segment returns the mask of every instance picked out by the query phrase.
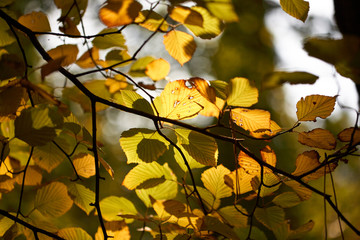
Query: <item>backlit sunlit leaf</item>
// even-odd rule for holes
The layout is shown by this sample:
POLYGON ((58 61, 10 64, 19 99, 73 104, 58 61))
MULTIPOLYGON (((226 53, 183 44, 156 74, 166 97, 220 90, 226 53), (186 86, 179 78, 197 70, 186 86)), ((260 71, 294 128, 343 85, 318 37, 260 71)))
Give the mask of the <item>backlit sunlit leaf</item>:
POLYGON ((66 45, 61 45, 56 47, 56 48, 49 50, 48 53, 52 59, 62 59, 60 66, 67 66, 75 62, 77 57, 78 52, 78 48, 77 45, 72 45, 64 44, 66 45))
POLYGON ((40 105, 39 107, 33 108, 24 109, 19 117, 15 119, 15 137, 19 138, 27 143, 32 146, 37 146, 44 145, 48 142, 54 139, 57 135, 56 130, 62 127, 63 122, 63 118, 57 111, 56 107, 48 107, 45 105, 40 105))
POLYGON ((202 103, 204 100, 203 96, 199 92, 195 87, 193 87, 184 80, 176 80, 178 81, 169 82, 165 87, 160 96, 161 100, 161 105, 157 107, 159 111, 161 116, 172 119, 178 119, 180 120, 195 117, 202 109, 202 103))
POLYGON ((336 97, 331 97, 319 95, 311 95, 301 99, 296 105, 297 109, 297 117, 299 121, 313 121, 315 122, 317 117, 323 118, 323 119, 327 118, 331 114, 334 109, 335 101, 336 101, 336 97))
MULTIPOLYGON (((175 132, 177 136, 178 142, 181 146, 184 153, 189 164, 194 161, 196 161, 203 165, 210 166, 216 166, 217 162, 218 153, 218 149, 216 141, 212 138, 196 132, 186 129, 176 129, 175 132)), ((184 171, 188 170, 184 165, 182 157, 175 155, 178 162, 184 171)))
POLYGON ((217 167, 213 167, 205 171, 201 174, 201 179, 205 187, 212 193, 215 198, 220 199, 222 198, 231 196, 232 192, 230 188, 225 184, 224 176, 230 173, 231 172, 227 168, 222 165, 218 165, 217 167))
POLYGON ((80 240, 78 239, 85 240, 92 240, 92 238, 86 231, 79 227, 70 227, 68 228, 64 228, 58 231, 58 236, 68 240, 80 240))
POLYGON ((136 62, 134 62, 130 69, 129 73, 131 76, 138 77, 143 77, 147 76, 145 73, 147 65, 154 61, 156 59, 150 56, 145 56, 147 57, 138 58, 136 62))
POLYGON ((79 153, 78 155, 74 156, 73 160, 73 164, 78 174, 83 177, 88 178, 95 175, 95 161, 93 156, 89 154, 85 153, 79 153))
POLYGON ((142 10, 144 11, 139 12, 139 14, 135 20, 136 24, 137 23, 141 26, 151 31, 156 31, 160 26, 160 30, 163 31, 167 31, 167 30, 169 26, 162 16, 157 13, 153 11, 146 10, 142 10))
MULTIPOLYGON (((129 214, 136 215, 138 212, 135 207, 133 203, 127 199, 123 197, 111 196, 105 198, 100 201, 100 210, 101 208, 103 218, 107 221, 118 221, 123 220, 123 218, 118 216, 118 215, 125 214, 129 214)), ((127 219, 125 220, 128 224, 129 223, 133 222, 133 219, 127 219)))
POLYGON ((235 22, 239 20, 239 18, 236 13, 233 4, 231 0, 219 0, 215 1, 211 0, 206 0, 204 1, 208 10, 216 17, 227 22, 235 22))
POLYGON ((283 208, 286 208, 293 207, 299 204, 301 201, 298 195, 294 192, 285 192, 276 196, 272 201, 274 203, 279 206, 283 208))
POLYGON ((125 153, 127 157, 127 163, 141 163, 145 162, 149 163, 155 161, 162 155, 163 155, 168 148, 169 144, 157 131, 147 129, 143 128, 136 128, 128 130, 122 133, 120 140, 120 144, 125 153))
POLYGON ((292 181, 286 181, 285 184, 290 187, 292 188, 302 201, 310 199, 311 195, 312 195, 312 191, 294 180, 290 180, 292 181))
MULTIPOLYGON (((215 198, 211 192, 205 188, 197 186, 197 189, 201 197, 203 202, 208 208, 213 209, 215 210, 219 208, 221 201, 220 199, 215 198)), ((187 195, 188 194, 193 192, 193 187, 188 185, 186 191, 187 195)), ((185 193, 183 189, 182 192, 184 192, 185 193)))
POLYGON ((231 79, 229 86, 230 91, 227 100, 228 105, 234 106, 245 107, 249 107, 258 102, 258 92, 257 88, 251 85, 248 79, 236 77, 236 78, 231 79))
POLYGON ((90 213, 94 208, 95 207, 89 204, 94 203, 95 199, 95 193, 91 190, 82 185, 77 183, 72 182, 68 184, 68 191, 74 202, 74 203, 88 215, 90 214, 90 213))
POLYGON ((35 32, 50 32, 51 30, 49 22, 47 16, 42 12, 31 12, 31 13, 21 16, 18 20, 19 23, 25 26, 31 30, 35 32))
POLYGON ((123 35, 119 32, 118 32, 116 28, 105 28, 97 34, 98 36, 94 38, 92 42, 94 46, 100 49, 105 49, 114 47, 118 47, 123 49, 127 49, 127 47, 125 44, 125 39, 123 35))
POLYGON ((250 174, 246 172, 247 171, 242 168, 238 168, 240 169, 235 170, 229 174, 225 175, 224 180, 225 178, 225 184, 236 194, 243 194, 254 190, 251 184, 251 180, 257 175, 250 174))
POLYGON ((273 207, 261 208, 256 208, 254 215, 256 219, 269 229, 273 229, 277 227, 284 222, 285 218, 285 213, 283 209, 277 206, 271 206, 273 207))
POLYGON ((184 32, 175 30, 173 30, 164 35, 164 40, 163 42, 165 46, 165 48, 170 55, 182 65, 187 62, 191 59, 194 53, 196 48, 196 44, 193 37, 190 35, 184 32))
POLYGON ((18 184, 20 185, 25 184, 23 185, 32 186, 37 186, 41 184, 42 178, 43 177, 42 174, 41 169, 37 166, 28 166, 27 170, 26 171, 25 180, 23 184, 23 178, 24 174, 24 173, 17 174, 15 179, 18 184))
POLYGON ((253 132, 249 133, 253 136, 257 138, 261 138, 269 136, 273 136, 280 132, 282 130, 278 124, 275 121, 271 120, 270 121, 270 128, 268 129, 258 129, 253 132))
POLYGON ((105 58, 106 64, 106 65, 111 66, 116 64, 117 67, 119 67, 127 65, 131 63, 130 59, 131 59, 130 55, 128 54, 127 50, 123 50, 115 49, 108 52, 105 58))
POLYGON ((280 0, 280 4, 283 10, 289 14, 290 15, 304 22, 307 18, 309 10, 309 4, 307 1, 301 0, 280 0))
POLYGON ((151 107, 150 103, 146 100, 140 95, 134 91, 130 90, 122 90, 120 91, 121 97, 119 96, 118 95, 117 99, 121 99, 121 103, 128 107, 132 108, 148 113, 153 114, 152 105, 151 107))
POLYGON ((34 208, 41 212, 44 216, 53 217, 59 217, 68 211, 71 207, 73 203, 67 192, 67 187, 63 183, 57 182, 53 182, 44 186, 37 191, 35 198, 34 204, 34 208))
POLYGON ((260 129, 266 129, 264 130, 270 129, 270 114, 269 112, 264 110, 254 109, 236 108, 231 111, 231 117, 234 122, 239 126, 248 131, 253 132, 260 129))
POLYGON ((193 33, 198 37, 202 38, 203 39, 210 39, 220 35, 224 28, 224 26, 223 22, 219 19, 210 14, 205 8, 199 6, 195 6, 190 9, 195 12, 199 13, 202 17, 203 20, 202 25, 197 24, 193 24, 185 22, 185 26, 193 33))
MULTIPOLYGON (((109 222, 106 222, 105 225, 106 233, 109 235, 107 236, 111 236, 113 240, 130 240, 130 233, 129 228, 124 221, 113 221, 109 222)), ((104 240, 104 236, 101 227, 99 226, 97 231, 95 235, 95 240, 104 240)))
POLYGON ((128 173, 125 177, 125 178, 122 184, 124 186, 130 190, 134 190, 135 188, 140 189, 144 188, 145 189, 154 187, 166 181, 167 180, 173 180, 171 179, 166 179, 164 173, 165 175, 165 172, 164 167, 155 162, 151 163, 145 164, 140 164, 136 166, 131 170, 128 173), (144 184, 146 182, 147 186, 144 184))
POLYGON ((132 0, 108 0, 104 6, 100 9, 99 14, 100 20, 108 27, 116 27, 132 23, 138 15, 142 7, 142 5, 136 1, 132 0))
POLYGON ((163 79, 169 74, 170 70, 170 64, 165 60, 161 58, 159 59, 157 59, 149 63, 146 67, 145 74, 151 78, 152 80, 157 81, 163 79))
POLYGON ((184 24, 188 24, 197 26, 202 27, 203 25, 203 19, 202 15, 198 12, 193 10, 192 8, 181 6, 174 6, 176 7, 170 9, 169 14, 170 17, 174 20, 180 23, 184 24))
POLYGON ((109 92, 112 93, 118 92, 118 91, 122 89, 126 89, 130 86, 131 86, 127 81, 125 77, 119 74, 118 74, 111 78, 107 78, 105 85, 109 88, 109 92))
POLYGON ((11 228, 15 223, 14 221, 9 218, 5 217, 2 217, 0 220, 0 237, 3 237, 7 230, 11 228))
POLYGON ((333 136, 331 132, 325 129, 318 128, 316 129, 311 130, 313 131, 305 132, 300 132, 298 136, 298 141, 302 144, 312 147, 328 150, 330 150, 335 149, 336 145, 336 140, 334 136, 333 136))

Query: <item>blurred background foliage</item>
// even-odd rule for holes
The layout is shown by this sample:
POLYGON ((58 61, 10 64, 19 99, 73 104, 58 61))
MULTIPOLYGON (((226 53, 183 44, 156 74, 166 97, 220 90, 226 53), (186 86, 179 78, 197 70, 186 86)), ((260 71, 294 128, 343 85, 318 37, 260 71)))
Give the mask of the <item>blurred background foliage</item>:
MULTIPOLYGON (((260 91, 260 99, 255 108, 265 109, 271 111, 272 119, 283 128, 291 128, 295 122, 287 113, 296 111, 295 107, 291 109, 285 109, 287 99, 281 87, 270 89, 262 89, 263 81, 265 76, 273 71, 279 60, 278 55, 274 46, 273 38, 265 23, 266 15, 281 8, 275 1, 251 0, 233 2, 240 21, 227 24, 224 33, 210 44, 206 44, 202 41, 198 42, 201 53, 197 52, 192 60, 182 68, 175 70, 186 72, 188 76, 211 76, 215 79, 227 81, 234 77, 245 77, 253 81, 260 91)), ((119 145, 118 138, 123 130, 134 126, 128 123, 133 120, 131 115, 119 113, 111 108, 98 113, 99 132, 104 131, 100 137, 105 146, 101 149, 115 172, 115 180, 102 183, 101 190, 102 196, 112 195, 123 196, 131 200, 140 212, 146 212, 146 208, 140 200, 136 197, 135 192, 126 190, 121 184, 126 174, 133 166, 126 163, 126 158, 119 145)), ((327 239, 341 239, 340 231, 335 213, 331 211, 329 207, 325 208, 323 199, 313 194, 312 198, 296 207, 289 209, 286 213, 286 217, 292 219, 290 225, 295 228, 311 220, 315 221, 315 228, 306 235, 306 239, 314 239, 325 238, 324 228, 326 220, 328 232, 327 239)), ((358 157, 353 157, 348 164, 342 164, 333 174, 339 208, 356 226, 360 225, 360 211, 357 204, 360 200, 358 185, 360 179, 358 157)), ((291 173, 294 169, 296 156, 307 148, 297 143, 297 135, 289 133, 275 138, 270 144, 277 155, 277 166, 291 173)), ((96 215, 90 218, 82 211, 73 206, 73 210, 56 220, 61 227, 78 226, 84 228, 93 236, 97 229, 98 221, 96 215)), ((59 14, 50 0, 17 0, 11 7, 19 16, 30 11, 39 10, 50 13, 49 18, 56 19, 59 14)), ((219 141, 219 163, 233 169, 236 165, 232 147, 219 141)), ((342 129, 350 126, 346 113, 332 120, 320 121, 324 128, 328 129, 335 135, 342 129)), ((318 21, 324 21, 311 16, 302 27, 293 29, 302 37, 309 36, 318 21)), ((16 209, 18 191, 14 191, 10 194, 3 195, 0 203, 0 207, 6 209, 16 209)), ((61 166, 55 169, 51 176, 43 176, 51 180, 56 176, 66 175, 69 167, 64 161, 61 166)), ((265 146, 263 142, 249 139, 245 144, 250 150, 258 150, 265 146)), ((86 14, 96 15, 101 1, 89 0, 89 7, 86 14)), ((39 57, 28 44, 26 48, 29 62, 39 62, 39 57)), ((89 115, 80 111, 75 113, 86 127, 90 124, 89 115)), ((342 225, 346 239, 355 239, 353 232, 342 225)), ((142 30, 133 30, 140 41, 130 43, 135 46, 141 43, 142 30)), ((339 34, 331 22, 325 22, 331 31, 328 35, 339 34)), ((318 188, 323 190, 324 178, 311 183, 318 188)), ((171 166, 171 154, 165 154, 159 163, 168 162, 171 166)), ((331 180, 327 176, 326 183, 326 191, 332 195, 331 180)), ((31 203, 31 196, 25 195, 24 208, 31 203)), ((150 125, 143 120, 135 120, 136 124, 146 127, 150 125)), ((129 226, 135 229, 141 228, 143 223, 135 222, 129 226)), ((94 179, 86 179, 84 183, 89 187, 93 185, 94 179)), ((50 49, 50 37, 44 36, 42 40, 47 41, 50 49)), ((39 81, 39 76, 32 75, 31 81, 39 81)), ((310 125, 300 127, 305 130, 314 128, 310 125)), ((131 236, 136 240, 142 234, 140 230, 137 236, 131 236)), ((51 81, 59 81, 59 77, 53 77, 51 81)), ((54 82, 52 86, 60 86, 59 82, 54 82)), ((16 43, 8 47, 16 49, 16 43)), ((195 170, 195 174, 199 179, 199 171, 195 170)), ((104 171, 102 175, 111 180, 104 171)), ((156 45, 155 39, 149 45, 156 45)), ((85 17, 85 27, 92 27, 87 25, 85 17)), ((228 121, 226 117, 221 121, 228 121)), ((201 118, 197 121, 206 121, 201 118)), ((155 52, 153 54, 164 54, 155 52)))

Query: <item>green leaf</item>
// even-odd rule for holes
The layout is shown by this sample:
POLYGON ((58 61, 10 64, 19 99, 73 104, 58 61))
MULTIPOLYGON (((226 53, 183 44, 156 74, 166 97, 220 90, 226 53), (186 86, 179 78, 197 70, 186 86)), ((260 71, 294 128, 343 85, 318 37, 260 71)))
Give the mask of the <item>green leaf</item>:
POLYGON ((155 58, 150 56, 146 56, 146 57, 139 58, 136 62, 134 62, 130 69, 129 74, 134 77, 146 77, 147 75, 145 74, 146 68, 146 66, 150 63, 155 60, 155 58))
POLYGON ((243 228, 247 226, 248 226, 248 216, 245 216, 248 214, 246 210, 242 206, 238 205, 236 205, 236 208, 232 205, 221 208, 217 211, 221 217, 222 217, 231 225, 235 227, 243 228))
MULTIPOLYGON (((129 214, 136 215, 138 212, 132 202, 127 199, 123 197, 111 196, 105 198, 100 201, 100 206, 102 213, 103 218, 107 221, 119 221, 124 219, 120 217, 117 215, 124 214, 129 214)), ((129 223, 133 222, 133 219, 125 219, 125 222, 129 223)))
MULTIPOLYGON (((33 153, 32 158, 38 166, 45 170, 49 173, 59 165, 66 157, 64 153, 52 142, 49 142, 44 145, 35 147, 33 153)), ((61 139, 57 139, 55 142, 66 152, 69 146, 67 142, 61 139)))
POLYGON ((6 217, 2 217, 0 220, 0 237, 3 237, 7 230, 11 228, 9 227, 12 227, 15 223, 14 221, 6 217))
POLYGON ((274 72, 265 76, 263 83, 263 87, 266 88, 272 88, 280 86, 284 84, 284 83, 295 84, 311 84, 315 83, 318 78, 318 76, 312 74, 307 72, 284 72, 280 71, 278 72, 274 72))
POLYGON ((228 105, 234 106, 245 107, 249 107, 258 102, 258 97, 259 93, 257 88, 251 85, 249 80, 245 78, 241 78, 237 77, 230 80, 229 88, 230 90, 227 100, 228 105))
POLYGON ((280 4, 283 10, 290 15, 304 22, 307 18, 309 10, 309 4, 307 1, 301 0, 280 0, 280 4))
POLYGON ((9 26, 7 24, 3 19, 0 19, 0 36, 1 34, 0 43, 0 47, 3 47, 12 44, 16 40, 10 32, 9 26))
MULTIPOLYGON (((250 239, 256 239, 266 240, 267 238, 263 231, 261 231, 258 227, 254 226, 251 226, 251 232, 250 239)), ((247 239, 250 231, 250 227, 245 227, 247 228, 235 228, 234 230, 238 237, 240 237, 240 239, 247 239)))
POLYGON ((93 41, 92 40, 93 45, 100 49, 105 49, 114 47, 118 47, 122 49, 127 50, 126 42, 125 39, 122 34, 118 32, 119 31, 115 28, 106 28, 99 32, 97 35, 101 35, 100 36, 95 37, 93 41))
POLYGON ((148 163, 140 164, 136 166, 131 170, 128 173, 125 177, 125 178, 122 184, 124 186, 130 190, 145 188, 149 188, 154 187, 166 181, 167 180, 172 180, 172 178, 168 179, 165 178, 165 170, 164 166, 159 165, 157 162, 151 162, 153 163, 148 163))
MULTIPOLYGON (((171 199, 176 197, 178 190, 178 185, 176 177, 172 171, 169 167, 167 163, 161 166, 158 163, 154 162, 153 163, 147 164, 146 165, 150 166, 150 170, 148 171, 154 172, 153 168, 157 168, 159 165, 163 176, 163 177, 167 180, 162 183, 155 186, 155 187, 144 189, 136 189, 136 193, 140 199, 144 202, 146 206, 151 207, 152 205, 151 201, 149 196, 156 200, 167 199, 171 199)), ((138 167, 142 166, 144 164, 139 164, 138 167)), ((157 175, 158 177, 161 173, 155 173, 159 175, 157 175)), ((162 178, 161 176, 156 178, 162 178)), ((148 178, 149 179, 152 177, 148 178)))
POLYGON ((150 114, 154 114, 152 107, 149 102, 140 95, 134 91, 130 90, 122 90, 120 91, 122 99, 122 100, 125 106, 139 110, 150 114))
POLYGON ((61 128, 63 124, 63 120, 62 116, 58 113, 56 107, 48 107, 45 105, 41 105, 34 108, 30 108, 24 109, 19 117, 15 119, 15 137, 20 139, 32 146, 37 146, 44 145, 54 139, 57 135, 56 130, 61 128))
POLYGON ((58 182, 53 182, 47 185, 46 185, 38 190, 35 197, 34 205, 34 209, 36 209, 40 212, 47 217, 60 217, 70 209, 73 203, 67 192, 67 188, 65 184, 58 182))
MULTIPOLYGON (((112 65, 117 64, 126 60, 129 60, 131 57, 126 50, 122 50, 114 49, 107 53, 106 57, 105 58, 107 65, 111 66, 112 65)), ((116 66, 116 67, 120 67, 125 66, 131 63, 131 61, 127 61, 126 63, 123 63, 116 66)))
MULTIPOLYGON (((204 203, 209 209, 213 209, 215 210, 219 208, 221 202, 220 199, 216 199, 207 189, 197 186, 197 189, 204 203)), ((189 189, 187 189, 187 194, 189 194, 191 192, 193 192, 193 187, 188 185, 189 186, 185 186, 189 189)), ((182 191, 185 195, 185 191, 183 190, 182 191)))
POLYGON ((71 227, 69 228, 64 228, 58 231, 58 236, 65 239, 70 240, 92 240, 92 238, 86 231, 81 228, 77 227, 71 227))
MULTIPOLYGON (((186 129, 174 129, 177 136, 177 140, 180 145, 183 152, 187 160, 191 167, 214 166, 216 166, 217 162, 218 154, 218 149, 216 141, 212 138, 196 132, 186 129), (191 164, 195 161, 202 165, 195 164, 191 164)), ((187 169, 184 163, 184 159, 180 155, 175 153, 175 159, 186 173, 187 169)), ((176 149, 175 152, 179 152, 176 149)))
POLYGON ((254 215, 256 219, 269 229, 272 230, 280 225, 284 222, 285 218, 285 213, 283 209, 277 206, 271 206, 273 207, 263 208, 256 208, 254 215))
POLYGON ((127 157, 127 163, 141 163, 145 162, 147 163, 155 161, 168 150, 169 143, 156 131, 143 128, 134 128, 129 130, 122 133, 120 140, 120 144, 125 153, 127 157))
MULTIPOLYGON (((263 185, 261 186, 260 197, 264 197, 269 195, 273 193, 274 191, 278 190, 281 185, 280 183, 279 185, 280 180, 278 176, 272 173, 267 173, 263 175, 263 181, 265 185, 263 185)), ((259 187, 260 183, 259 176, 255 176, 257 177, 253 178, 251 183, 254 190, 255 191, 257 191, 259 187)))
POLYGON ((224 26, 223 22, 219 19, 211 15, 205 8, 199 6, 195 6, 190 9, 193 11, 199 13, 203 20, 201 25, 188 23, 186 21, 184 25, 193 33, 198 37, 202 38, 203 39, 210 39, 218 36, 223 31, 224 27, 224 26))
POLYGON ((298 195, 294 192, 285 192, 276 196, 272 201, 274 203, 279 206, 283 208, 288 208, 293 207, 299 204, 301 201, 298 195))
POLYGON ((212 80, 214 81, 210 81, 210 86, 214 88, 216 93, 216 96, 224 100, 226 100, 227 97, 229 93, 229 84, 227 82, 220 80, 212 80))
POLYGON ((74 203, 88 215, 90 214, 90 212, 95 208, 89 204, 94 203, 95 199, 95 193, 91 190, 80 184, 74 183, 72 182, 68 184, 68 191, 71 196, 72 196, 74 203))
POLYGON ((208 189, 213 195, 216 199, 219 199, 231 196, 232 194, 232 190, 225 184, 225 180, 224 179, 225 175, 229 174, 231 172, 227 168, 222 165, 218 165, 217 167, 213 167, 205 171, 201 174, 201 179, 206 189, 208 189))

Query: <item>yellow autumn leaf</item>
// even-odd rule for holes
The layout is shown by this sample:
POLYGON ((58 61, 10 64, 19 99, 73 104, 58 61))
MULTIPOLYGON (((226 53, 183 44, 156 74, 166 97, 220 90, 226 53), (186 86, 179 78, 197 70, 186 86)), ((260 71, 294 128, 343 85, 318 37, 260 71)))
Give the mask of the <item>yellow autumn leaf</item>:
POLYGON ((311 130, 313 131, 299 133, 298 137, 298 141, 302 144, 312 147, 328 150, 332 150, 335 149, 336 145, 336 140, 334 136, 333 136, 331 132, 325 129, 318 128, 316 129, 311 130))
POLYGON ((170 17, 174 20, 180 23, 185 24, 195 25, 201 27, 203 26, 203 18, 201 14, 191 8, 182 6, 175 6, 174 8, 170 9, 169 14, 170 17))
POLYGON ((120 90, 125 89, 130 86, 126 79, 123 75, 118 74, 114 76, 112 77, 114 78, 107 78, 105 82, 105 86, 108 87, 109 91, 111 94, 119 91, 120 90))
POLYGON ((51 30, 49 22, 47 16, 42 12, 31 12, 31 13, 21 16, 18 20, 18 22, 31 30, 35 32, 50 32, 51 30))
POLYGON ((165 46, 165 48, 172 57, 176 60, 182 65, 187 62, 191 59, 196 49, 196 44, 193 37, 190 35, 184 32, 175 30, 173 30, 164 35, 164 40, 163 42, 165 46))
POLYGON ((73 164, 78 174, 83 177, 88 178, 95 175, 95 167, 94 158, 92 155, 84 153, 80 153, 74 157, 73 164))
POLYGON ((230 172, 231 171, 222 165, 219 165, 206 170, 201 174, 201 180, 203 183, 206 189, 209 190, 216 199, 219 199, 231 196, 232 192, 230 188, 225 184, 225 181, 224 176, 229 174, 230 172))
POLYGON ((223 31, 224 27, 224 25, 222 21, 218 18, 210 14, 208 10, 202 7, 198 6, 193 6, 195 7, 191 7, 191 10, 200 14, 201 15, 203 20, 202 25, 193 24, 185 22, 185 26, 193 33, 198 37, 202 38, 203 39, 209 39, 213 38, 217 36, 223 31))
POLYGON ((231 119, 239 126, 248 131, 253 132, 257 130, 265 130, 270 129, 270 114, 269 112, 264 110, 254 109, 236 108, 231 111, 231 119))
POLYGON ((153 80, 156 81, 163 79, 169 74, 170 70, 170 64, 165 60, 161 58, 159 58, 149 63, 146 67, 145 74, 153 80))
POLYGON ((257 138, 260 138, 268 136, 273 136, 275 135, 282 130, 278 124, 275 121, 271 120, 270 121, 270 129, 262 129, 254 130, 256 131, 249 133, 253 136, 257 138))
POLYGON ((224 176, 225 182, 226 185, 231 188, 234 193, 238 195, 253 191, 253 188, 251 184, 251 180, 257 176, 247 173, 245 169, 241 168, 238 168, 238 169, 224 176))
MULTIPOLYGON (((267 146, 260 150, 261 156, 263 161, 269 164, 274 167, 276 166, 276 155, 274 151, 268 146, 267 146)), ((272 172, 272 170, 271 170, 266 167, 265 166, 264 172, 272 172)))
MULTIPOLYGON (((106 232, 108 236, 111 236, 111 239, 114 240, 130 240, 131 238, 130 232, 129 228, 124 221, 112 221, 110 222, 106 222, 105 225, 106 232)), ((97 231, 95 235, 95 240, 104 240, 104 236, 101 227, 99 226, 97 231)))
POLYGON ((142 5, 136 1, 132 0, 109 0, 105 3, 107 4, 101 8, 99 12, 99 16, 101 21, 108 27, 116 27, 132 23, 138 15, 142 7, 142 5))
MULTIPOLYGON (((321 163, 319 161, 320 157, 317 151, 313 150, 309 151, 306 151, 301 154, 299 154, 296 160, 296 168, 292 175, 297 176, 299 176, 308 173, 309 171, 313 171, 315 168, 319 167, 321 163)), ((302 178, 305 182, 306 181, 317 179, 321 177, 326 173, 328 173, 334 170, 337 166, 337 164, 333 163, 332 163, 318 169, 316 171, 309 174, 302 178)))
POLYGON ((60 65, 62 66, 66 66, 71 64, 75 62, 77 57, 78 52, 78 48, 77 45, 70 45, 64 44, 66 45, 61 45, 55 48, 48 51, 48 53, 52 59, 63 59, 60 65))
POLYGON ((320 95, 311 95, 301 99, 296 105, 297 109, 297 115, 298 121, 313 121, 315 122, 317 117, 323 118, 323 119, 327 118, 331 114, 334 109, 335 102, 336 100, 336 96, 332 97, 320 95))
POLYGON ((161 116, 172 119, 176 119, 180 120, 194 117, 203 109, 202 105, 205 99, 203 97, 197 90, 196 88, 191 86, 186 80, 176 80, 178 81, 169 82, 165 87, 160 96, 161 104, 155 104, 161 106, 156 106, 159 111, 161 116))
POLYGON ((225 104, 225 100, 222 99, 218 97, 217 96, 214 103, 208 101, 204 101, 203 106, 203 110, 200 111, 199 114, 209 117, 214 117, 218 118, 225 104))
POLYGON ((105 66, 105 62, 100 60, 99 59, 99 52, 98 48, 94 47, 84 53, 76 62, 76 64, 80 67, 85 69, 88 68, 92 68, 96 66, 95 64, 105 66))
POLYGON ((139 12, 139 14, 135 20, 135 23, 137 23, 141 26, 151 31, 155 31, 159 28, 160 30, 166 32, 169 26, 169 25, 164 19, 162 16, 157 13, 153 11, 146 10, 142 10, 144 11, 139 12))
POLYGON ((70 227, 68 228, 64 228, 58 231, 58 236, 64 239, 71 240, 80 240, 78 239, 85 240, 92 240, 92 238, 86 231, 79 227, 70 227))
POLYGON ((258 90, 256 87, 252 86, 249 80, 245 78, 236 77, 236 78, 231 79, 230 82, 229 86, 230 90, 227 100, 228 105, 233 106, 245 107, 249 107, 258 102, 258 90))
POLYGON ((290 15, 304 22, 307 18, 309 10, 309 4, 307 1, 301 0, 280 0, 280 4, 283 10, 290 15))
POLYGON ((194 77, 188 80, 190 84, 196 88, 200 94, 204 97, 209 101, 213 103, 216 101, 216 92, 214 88, 210 86, 208 82, 202 78, 194 77))
POLYGON ((25 177, 25 182, 23 183, 23 178, 24 174, 22 171, 20 174, 16 175, 15 179, 18 184, 21 185, 23 184, 28 186, 33 186, 40 185, 42 180, 42 172, 39 166, 28 166, 25 177))
POLYGON ((239 18, 236 13, 233 5, 232 0, 219 0, 215 1, 211 0, 204 0, 207 9, 216 17, 226 22, 235 22, 239 20, 239 18))

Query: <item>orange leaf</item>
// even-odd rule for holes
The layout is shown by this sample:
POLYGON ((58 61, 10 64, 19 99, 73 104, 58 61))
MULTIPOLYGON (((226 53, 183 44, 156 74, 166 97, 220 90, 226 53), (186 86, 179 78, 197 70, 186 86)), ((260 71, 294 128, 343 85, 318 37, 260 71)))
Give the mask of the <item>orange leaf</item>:
POLYGON ((216 99, 216 92, 214 88, 210 86, 208 82, 206 80, 196 77, 192 78, 191 78, 188 80, 190 83, 192 85, 199 91, 201 95, 207 99, 209 101, 213 103, 215 103, 216 99))
POLYGON ((147 64, 145 72, 145 74, 151 78, 152 80, 157 81, 163 79, 169 74, 170 68, 170 64, 165 60, 161 58, 153 61, 148 64, 147 64))
POLYGON ((71 64, 75 62, 77 57, 78 52, 78 48, 77 45, 61 45, 57 47, 48 51, 48 53, 51 57, 53 60, 58 59, 63 58, 63 59, 60 65, 62 66, 66 66, 71 64))
POLYGON ((301 98, 301 100, 297 103, 296 108, 297 106, 297 117, 299 121, 313 121, 315 122, 317 117, 323 118, 324 119, 330 115, 334 109, 335 101, 336 101, 336 97, 332 97, 319 95, 312 95, 305 97, 305 99, 301 98))
POLYGON ((231 110, 231 117, 234 122, 239 126, 246 130, 253 132, 260 129, 265 130, 270 129, 270 113, 264 110, 252 109, 238 108, 231 110))
POLYGON ((91 68, 95 67, 95 64, 101 63, 99 60, 99 52, 98 48, 94 47, 84 53, 76 62, 77 65, 82 68, 91 68))
POLYGON ((63 27, 59 27, 59 30, 65 34, 79 36, 80 34, 80 33, 75 24, 73 20, 68 17, 67 16, 63 22, 63 27))
POLYGON ((163 42, 165 46, 165 48, 172 57, 176 60, 182 65, 187 62, 191 59, 196 49, 196 44, 193 37, 190 35, 184 32, 175 30, 173 30, 164 35, 164 40, 163 42))
POLYGON ((336 141, 335 137, 331 134, 331 132, 325 129, 318 128, 313 130, 312 131, 299 133, 298 137, 298 141, 302 144, 312 147, 320 148, 321 149, 330 150, 335 149, 336 145, 336 141))
POLYGON ((79 175, 83 177, 88 178, 95 175, 95 169, 94 158, 92 155, 83 153, 80 153, 74 157, 73 163, 76 170, 79 175))
POLYGON ((132 23, 138 15, 142 7, 142 5, 136 1, 132 0, 108 0, 105 6, 102 7, 99 12, 99 16, 102 22, 108 27, 116 27, 132 23))
POLYGON ((340 132, 337 137, 338 137, 339 140, 343 142, 350 142, 352 138, 353 144, 354 145, 360 142, 360 129, 354 129, 352 126, 351 128, 347 128, 340 132))
POLYGON ((51 30, 47 16, 44 13, 40 12, 31 12, 31 13, 21 16, 18 20, 19 23, 25 26, 31 30, 35 32, 50 32, 51 30))

